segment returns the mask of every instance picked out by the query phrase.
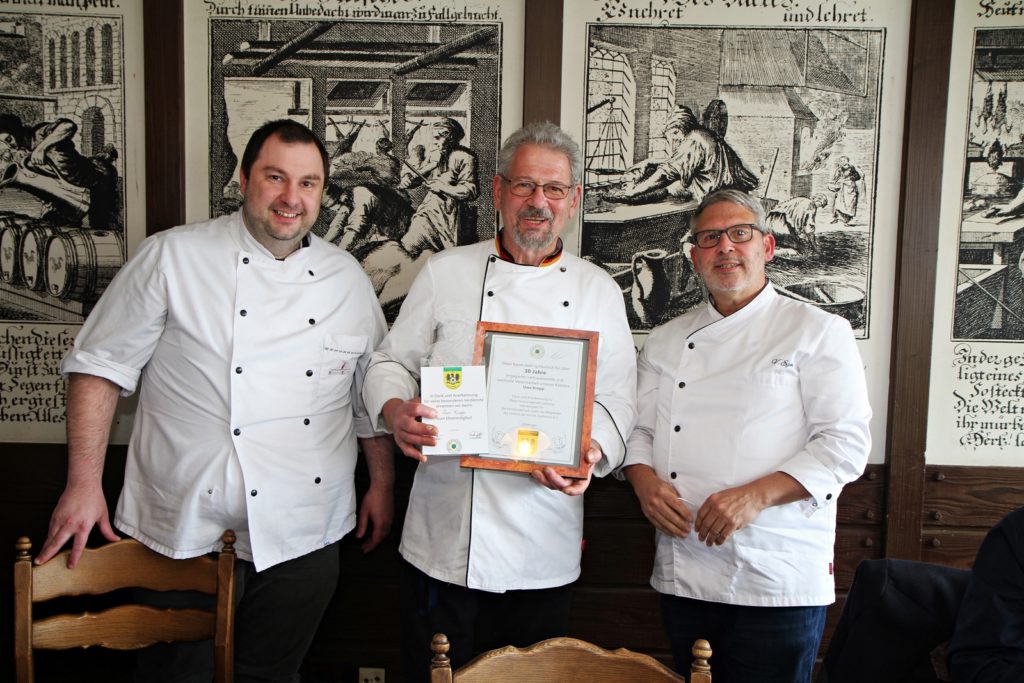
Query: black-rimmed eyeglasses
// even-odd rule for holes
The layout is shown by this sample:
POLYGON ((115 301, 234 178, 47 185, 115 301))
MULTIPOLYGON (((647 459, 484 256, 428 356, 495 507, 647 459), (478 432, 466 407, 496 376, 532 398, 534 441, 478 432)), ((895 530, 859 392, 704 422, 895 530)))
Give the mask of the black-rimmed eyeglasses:
POLYGON ((541 185, 530 180, 520 178, 512 179, 499 174, 502 179, 508 184, 511 194, 521 197, 531 197, 539 186, 545 197, 554 200, 561 200, 567 198, 571 190, 571 186, 564 185, 559 183, 549 183, 541 185))
POLYGON ((720 230, 706 230, 695 233, 691 235, 691 241, 701 248, 712 248, 719 244, 723 234, 727 235, 730 241, 735 244, 745 243, 751 240, 755 231, 763 233, 763 230, 755 225, 749 224, 739 224, 720 230))

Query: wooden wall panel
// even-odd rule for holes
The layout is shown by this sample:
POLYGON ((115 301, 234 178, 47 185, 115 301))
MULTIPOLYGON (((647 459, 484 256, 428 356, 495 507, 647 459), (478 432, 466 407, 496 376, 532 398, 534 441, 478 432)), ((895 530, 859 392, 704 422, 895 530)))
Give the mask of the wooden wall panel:
POLYGON ((1024 468, 1003 467, 928 466, 925 473, 922 511, 926 528, 941 527, 953 528, 974 527, 980 529, 988 529, 1009 512, 1024 504, 1024 468))

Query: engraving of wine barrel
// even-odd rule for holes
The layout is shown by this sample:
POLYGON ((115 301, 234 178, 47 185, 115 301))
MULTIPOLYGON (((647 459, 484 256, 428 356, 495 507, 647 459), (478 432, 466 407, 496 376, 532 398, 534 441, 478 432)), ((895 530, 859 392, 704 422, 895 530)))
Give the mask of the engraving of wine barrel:
POLYGON ((24 234, 21 245, 21 256, 20 260, 23 278, 26 286, 33 290, 41 291, 45 289, 46 272, 45 267, 45 257, 47 241, 55 235, 59 234, 59 230, 49 225, 37 225, 24 234))
POLYGON ((80 301, 93 300, 102 292, 124 262, 123 240, 120 233, 103 230, 70 230, 49 239, 46 252, 46 280, 48 293, 63 299, 71 299, 80 301))
POLYGON ((23 237, 32 224, 31 220, 23 217, 12 215, 0 216, 0 281, 10 284, 21 284, 22 274, 20 259, 20 251, 23 237))

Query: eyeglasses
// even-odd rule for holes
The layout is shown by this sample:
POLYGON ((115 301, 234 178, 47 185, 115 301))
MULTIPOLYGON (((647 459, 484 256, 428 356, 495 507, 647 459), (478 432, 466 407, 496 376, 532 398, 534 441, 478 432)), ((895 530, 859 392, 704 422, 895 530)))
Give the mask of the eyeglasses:
POLYGON ((755 231, 763 233, 763 230, 752 224, 739 224, 727 228, 723 230, 708 230, 702 231, 692 234, 691 239, 699 248, 711 248, 719 244, 723 234, 726 234, 731 242, 735 244, 745 243, 752 239, 755 231))
POLYGON ((539 186, 547 199, 559 200, 565 199, 569 194, 572 187, 558 183, 539 184, 526 179, 511 179, 503 175, 499 174, 502 179, 509 184, 510 191, 513 195, 521 197, 531 197, 539 186))

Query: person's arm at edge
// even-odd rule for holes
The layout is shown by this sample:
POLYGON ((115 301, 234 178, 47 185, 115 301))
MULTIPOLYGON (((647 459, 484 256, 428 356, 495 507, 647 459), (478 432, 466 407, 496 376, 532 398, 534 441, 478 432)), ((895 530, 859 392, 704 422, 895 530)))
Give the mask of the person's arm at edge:
POLYGON ((72 551, 67 566, 72 569, 77 565, 93 526, 98 526, 101 533, 109 542, 120 539, 112 529, 102 487, 102 475, 111 424, 115 411, 120 388, 108 380, 97 376, 74 373, 68 377, 67 406, 68 473, 66 486, 51 517, 47 538, 34 564, 43 564, 54 556, 68 540, 73 539, 72 551))
POLYGON ((370 485, 359 508, 356 537, 362 539, 370 528, 370 535, 364 541, 361 547, 364 553, 371 551, 386 537, 391 528, 394 516, 394 460, 391 435, 385 435, 359 439, 370 475, 370 485))

